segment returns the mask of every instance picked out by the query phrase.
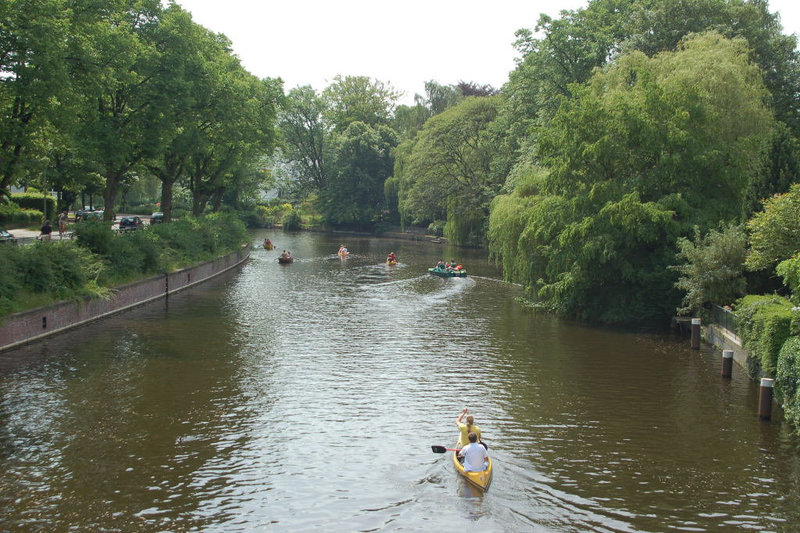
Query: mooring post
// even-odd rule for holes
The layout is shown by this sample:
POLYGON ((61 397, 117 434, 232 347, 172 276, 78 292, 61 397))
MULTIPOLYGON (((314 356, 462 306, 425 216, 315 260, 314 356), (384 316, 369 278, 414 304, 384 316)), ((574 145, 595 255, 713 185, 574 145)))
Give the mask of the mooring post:
POLYGON ((759 398, 759 417, 763 420, 767 420, 771 419, 771 415, 773 392, 774 379, 768 378, 761 378, 759 398))
POLYGON ((732 370, 734 353, 733 350, 723 350, 722 355, 722 376, 725 378, 731 378, 732 374, 732 370))
POLYGON ((701 318, 693 318, 691 321, 691 349, 699 349, 700 345, 700 334, 701 318))

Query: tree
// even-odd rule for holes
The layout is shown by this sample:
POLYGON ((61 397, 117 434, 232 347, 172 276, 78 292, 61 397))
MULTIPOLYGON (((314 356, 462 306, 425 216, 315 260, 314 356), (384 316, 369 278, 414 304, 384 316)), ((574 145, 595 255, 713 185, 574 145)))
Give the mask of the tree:
POLYGON ((745 294, 746 282, 744 275, 744 263, 746 252, 747 236, 742 225, 729 225, 718 229, 712 229, 705 235, 701 235, 699 228, 695 228, 694 241, 681 236, 677 241, 678 252, 676 257, 683 262, 670 268, 681 275, 674 286, 685 293, 681 307, 677 311, 682 315, 697 312, 706 301, 722 305, 730 304, 745 294))
POLYGON ((60 0, 29 1, 25 0, 8 0, 0 4, 0 99, 0 195, 8 194, 8 188, 31 170, 39 170, 47 164, 48 144, 46 138, 53 128, 66 131, 69 127, 75 95, 70 77, 71 66, 74 62, 70 48, 72 30, 65 4, 60 0))
POLYGON ((300 189, 306 192, 323 190, 326 185, 326 154, 329 129, 324 119, 325 102, 310 85, 291 89, 285 99, 279 114, 279 126, 283 136, 282 159, 292 166, 294 179, 299 183, 300 189))
POLYGON ((333 138, 335 159, 330 177, 327 185, 320 195, 320 208, 327 223, 358 227, 369 227, 380 221, 385 208, 384 183, 392 172, 392 161, 391 150, 397 144, 396 133, 390 127, 383 125, 373 127, 361 122, 352 122, 346 129, 333 138))
POLYGON ((399 181, 400 210, 405 219, 430 220, 446 212, 448 237, 461 244, 479 244, 483 239, 490 201, 499 192, 502 181, 492 171, 491 164, 498 145, 499 133, 490 127, 496 116, 499 102, 498 97, 468 97, 457 105, 429 119, 414 141, 411 149, 398 150, 398 159, 403 158, 395 167, 395 176, 399 181))
POLYGON ((361 122, 369 126, 389 125, 393 111, 400 93, 390 86, 379 80, 374 80, 364 76, 336 76, 333 83, 322 92, 325 100, 325 118, 336 132, 344 131, 352 122, 361 122))
POLYGON ((106 182, 103 194, 105 207, 104 218, 111 221, 114 216, 114 207, 121 184, 140 163, 156 154, 165 143, 164 137, 174 133, 163 110, 167 107, 171 94, 158 85, 159 50, 154 40, 162 11, 159 0, 123 0, 108 7, 83 0, 76 23, 86 28, 86 40, 80 44, 85 55, 78 77, 80 88, 87 97, 81 113, 80 146, 84 158, 97 164, 106 182))
POLYGON ((773 121, 763 102, 765 93, 758 69, 749 62, 746 44, 711 33, 688 38, 678 51, 649 58, 639 52, 623 54, 613 64, 595 73, 587 85, 570 87, 574 97, 563 101, 547 128, 538 129, 533 161, 517 171, 521 176, 543 165, 545 175, 530 188, 531 180, 518 178, 512 198, 498 200, 490 223, 493 253, 511 254, 515 268, 507 275, 529 287, 541 303, 569 316, 612 323, 664 318, 675 308, 677 296, 668 266, 674 261, 677 237, 688 235, 695 225, 703 232, 723 221, 744 219, 749 189, 765 153, 773 121), (526 205, 527 218, 507 217, 510 205, 526 205), (533 265, 520 269, 521 254, 533 265))
POLYGON ((787 193, 775 195, 764 201, 764 211, 755 214, 747 223, 747 227, 750 234, 750 250, 747 256, 746 265, 750 270, 761 270, 775 267, 779 262, 790 259, 800 251, 800 184, 794 184, 787 193))
POLYGON ((220 197, 236 180, 236 175, 254 171, 264 156, 270 154, 276 143, 277 102, 282 92, 280 80, 259 80, 244 70, 236 57, 226 55, 218 84, 213 95, 214 107, 204 124, 188 158, 188 185, 193 197, 193 215, 201 215, 212 197, 220 197))

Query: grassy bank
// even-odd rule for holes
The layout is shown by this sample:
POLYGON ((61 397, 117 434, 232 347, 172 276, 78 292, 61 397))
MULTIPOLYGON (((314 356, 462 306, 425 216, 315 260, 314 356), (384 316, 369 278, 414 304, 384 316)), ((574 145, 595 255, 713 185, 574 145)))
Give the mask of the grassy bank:
POLYGON ((120 233, 113 232, 107 224, 100 221, 88 221, 75 227, 75 240, 46 243, 38 242, 29 246, 0 246, 0 317, 59 301, 85 297, 107 297, 114 286, 162 272, 167 272, 205 261, 236 250, 247 239, 245 227, 233 214, 215 214, 197 219, 183 219, 169 223, 150 226, 146 229, 120 233))

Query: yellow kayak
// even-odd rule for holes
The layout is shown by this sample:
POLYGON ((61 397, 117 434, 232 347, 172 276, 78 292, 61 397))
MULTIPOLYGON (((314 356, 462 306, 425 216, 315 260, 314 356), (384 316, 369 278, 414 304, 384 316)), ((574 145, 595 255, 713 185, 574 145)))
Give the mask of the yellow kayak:
MULTIPOLYGON (((453 451, 453 460, 456 471, 472 485, 485 492, 488 488, 492 478, 492 461, 489 456, 487 469, 481 472, 465 472, 463 464, 459 460, 457 451, 453 451)), ((460 449, 461 446, 459 442, 455 447, 460 449)))

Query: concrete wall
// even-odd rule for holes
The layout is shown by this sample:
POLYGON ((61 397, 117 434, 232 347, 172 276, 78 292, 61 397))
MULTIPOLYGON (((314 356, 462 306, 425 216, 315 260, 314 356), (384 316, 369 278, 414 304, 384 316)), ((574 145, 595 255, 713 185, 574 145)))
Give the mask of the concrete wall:
POLYGON ((703 337, 705 341, 722 350, 732 350, 734 354, 734 361, 742 367, 747 369, 747 364, 748 352, 742 348, 741 340, 735 334, 723 327, 717 324, 710 324, 702 328, 703 337))
POLYGON ((250 246, 244 246, 239 251, 193 267, 153 277, 115 288, 110 299, 86 299, 79 301, 63 301, 50 306, 11 315, 5 319, 0 327, 0 352, 86 323, 169 295, 210 279, 242 263, 250 256, 250 246))

